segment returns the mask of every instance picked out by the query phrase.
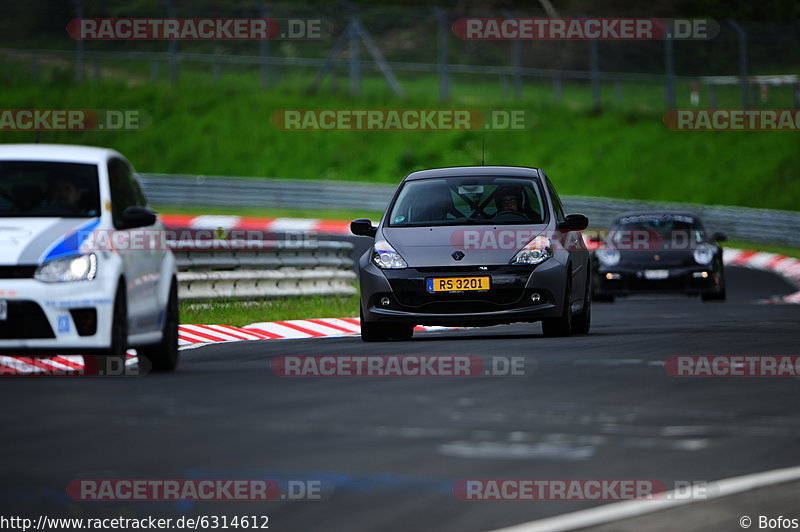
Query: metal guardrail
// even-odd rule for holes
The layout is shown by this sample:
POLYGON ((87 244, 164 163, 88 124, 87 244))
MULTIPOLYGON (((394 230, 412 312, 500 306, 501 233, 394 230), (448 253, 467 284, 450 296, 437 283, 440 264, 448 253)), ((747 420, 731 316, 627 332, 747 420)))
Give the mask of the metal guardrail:
MULTIPOLYGON (((397 186, 354 182, 271 179, 153 174, 142 174, 142 180, 145 192, 154 204, 177 206, 311 208, 333 208, 372 211, 384 211, 397 186)), ((586 213, 593 228, 607 228, 613 217, 624 211, 659 209, 694 212, 702 218, 708 232, 724 231, 730 239, 786 245, 800 247, 800 212, 728 206, 708 206, 696 204, 675 203, 576 196, 563 196, 563 200, 568 211, 586 213)))
POLYGON ((221 298, 252 299, 283 296, 334 295, 352 295, 356 292, 352 282, 357 278, 352 268, 353 262, 349 255, 353 248, 353 243, 333 241, 298 244, 275 241, 250 241, 200 240, 196 241, 174 241, 169 243, 178 263, 179 298, 188 301, 221 298))

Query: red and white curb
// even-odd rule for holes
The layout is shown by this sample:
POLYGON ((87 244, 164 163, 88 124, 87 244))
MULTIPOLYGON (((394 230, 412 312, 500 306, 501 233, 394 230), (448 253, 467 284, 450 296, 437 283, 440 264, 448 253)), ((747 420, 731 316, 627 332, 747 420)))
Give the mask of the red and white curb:
MULTIPOLYGON (((323 318, 313 319, 255 323, 244 327, 236 327, 224 325, 206 325, 184 324, 179 326, 179 349, 191 349, 211 344, 252 340, 326 338, 331 337, 354 336, 360 334, 360 323, 358 318, 323 318)), ((0 356, 0 375, 62 374, 82 370, 84 366, 83 356, 78 355, 63 355, 45 358, 38 358, 7 356, 0 356)), ((135 365, 138 361, 135 350, 130 350, 126 362, 126 366, 135 365)), ((417 326, 415 331, 430 331, 452 329, 447 327, 417 326)))
POLYGON ((216 230, 220 228, 227 231, 295 232, 338 235, 350 235, 350 222, 339 220, 290 218, 244 217, 232 215, 188 215, 164 214, 159 216, 163 224, 170 229, 209 230, 216 230))
MULTIPOLYGON (((360 335, 360 323, 358 318, 321 318, 317 319, 294 320, 271 322, 261 322, 248 325, 244 327, 236 327, 221 325, 180 325, 179 330, 179 345, 186 347, 211 343, 271 339, 299 339, 336 337, 360 335)), ((424 326, 417 326, 414 331, 432 331, 453 329, 448 327, 424 326)))
MULTIPOLYGON (((783 277, 795 286, 800 287, 800 260, 795 258, 773 253, 761 252, 728 248, 723 249, 723 262, 728 266, 738 266, 771 272, 783 277)), ((800 291, 786 296, 778 297, 762 301, 764 303, 777 303, 800 304, 800 291)))

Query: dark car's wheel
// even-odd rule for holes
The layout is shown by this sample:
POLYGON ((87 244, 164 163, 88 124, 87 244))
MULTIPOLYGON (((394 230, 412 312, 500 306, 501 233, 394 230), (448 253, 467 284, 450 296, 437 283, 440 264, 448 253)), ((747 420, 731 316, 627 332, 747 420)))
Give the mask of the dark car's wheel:
POLYGON ((718 286, 718 290, 714 292, 710 292, 701 294, 701 299, 704 301, 726 301, 726 284, 724 274, 724 270, 720 269, 720 282, 718 286))
POLYGON ((591 326, 591 291, 589 285, 589 281, 587 278, 587 285, 585 290, 583 307, 580 313, 572 317, 571 327, 572 333, 579 334, 588 334, 591 326))
MULTIPOLYGON (((545 337, 558 337, 569 336, 572 331, 572 327, 571 308, 572 304, 571 283, 569 279, 567 282, 562 312, 561 316, 557 318, 546 318, 542 320, 542 329, 545 337)), ((571 268, 568 267, 568 271, 567 275, 570 276, 571 268)))
POLYGON ((363 342, 378 342, 387 341, 391 339, 405 340, 412 339, 414 325, 400 324, 395 324, 373 323, 365 322, 363 316, 363 311, 360 316, 361 336, 363 342))
POLYGON ((162 340, 157 344, 149 346, 145 346, 137 350, 140 357, 146 358, 150 363, 152 371, 172 371, 177 367, 179 359, 178 344, 179 307, 178 303, 177 284, 174 279, 171 284, 167 306, 165 310, 165 315, 162 333, 162 340))

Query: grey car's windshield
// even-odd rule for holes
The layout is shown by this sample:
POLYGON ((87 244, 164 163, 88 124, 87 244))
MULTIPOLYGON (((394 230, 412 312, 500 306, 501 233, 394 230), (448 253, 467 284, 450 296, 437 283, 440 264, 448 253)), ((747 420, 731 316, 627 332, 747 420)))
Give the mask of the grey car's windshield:
POLYGON ((12 161, 0 161, 0 217, 99 217, 99 195, 97 166, 93 164, 52 162, 12 161))
POLYGON ((538 182, 531 179, 486 176, 488 177, 457 177, 411 181, 405 183, 392 207, 388 219, 390 227, 431 226, 481 224, 505 225, 516 224, 541 224, 547 220, 547 213, 538 182))

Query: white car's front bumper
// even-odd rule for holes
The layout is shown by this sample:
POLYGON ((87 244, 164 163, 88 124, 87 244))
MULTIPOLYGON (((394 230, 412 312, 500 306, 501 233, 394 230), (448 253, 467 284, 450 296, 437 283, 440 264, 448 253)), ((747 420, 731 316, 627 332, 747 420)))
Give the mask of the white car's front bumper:
POLYGON ((7 313, 5 320, 0 320, 0 353, 10 355, 16 354, 23 355, 35 352, 70 353, 108 348, 110 343, 114 298, 117 279, 106 274, 93 280, 67 283, 45 283, 32 278, 20 279, 0 279, 0 300, 6 301, 7 313), (93 310, 96 317, 96 325, 92 334, 90 325, 93 310))

